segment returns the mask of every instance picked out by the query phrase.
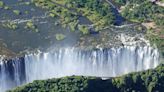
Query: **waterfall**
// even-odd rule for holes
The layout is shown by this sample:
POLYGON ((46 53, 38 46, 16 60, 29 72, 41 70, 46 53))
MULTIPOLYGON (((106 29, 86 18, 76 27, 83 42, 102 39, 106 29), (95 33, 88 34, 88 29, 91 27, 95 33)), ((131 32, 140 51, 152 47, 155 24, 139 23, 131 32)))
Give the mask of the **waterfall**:
POLYGON ((25 66, 24 62, 21 61, 24 61, 24 58, 17 58, 10 60, 3 60, 4 57, 0 57, 0 91, 2 92, 6 91, 6 90, 20 85, 24 83, 25 83, 25 74, 24 70, 25 72, 24 67, 25 67, 24 64, 25 66))
POLYGON ((143 47, 131 46, 124 46, 122 47, 109 48, 103 49, 87 50, 83 50, 72 48, 66 48, 44 52, 33 53, 25 55, 23 58, 19 58, 8 61, 7 61, 0 59, 0 90, 3 91, 17 86, 22 84, 31 82, 34 80, 44 79, 51 78, 56 78, 65 76, 78 75, 87 76, 108 77, 114 77, 118 76, 132 72, 135 72, 149 69, 154 68, 158 65, 159 65, 159 55, 158 50, 148 46, 143 47))

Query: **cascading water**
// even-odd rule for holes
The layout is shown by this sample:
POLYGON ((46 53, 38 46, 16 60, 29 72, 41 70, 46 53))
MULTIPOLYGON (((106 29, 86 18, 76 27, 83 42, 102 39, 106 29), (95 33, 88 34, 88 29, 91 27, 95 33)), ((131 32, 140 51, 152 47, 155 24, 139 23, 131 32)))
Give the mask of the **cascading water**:
POLYGON ((25 55, 25 57, 16 59, 6 62, 5 61, 1 59, 0 62, 0 90, 3 91, 17 86, 22 84, 31 82, 34 80, 51 78, 75 75, 91 76, 104 77, 114 77, 118 76, 132 72, 140 71, 148 69, 155 68, 158 64, 159 66, 159 54, 157 49, 152 48, 148 46, 143 47, 131 46, 122 46, 124 47, 106 49, 86 50, 73 49, 69 48, 62 49, 56 50, 50 52, 44 53, 41 52, 32 54, 25 55))
POLYGON ((20 85, 26 82, 25 79, 25 72, 24 72, 25 70, 24 65, 25 65, 23 61, 24 61, 24 58, 18 58, 10 60, 3 60, 3 58, 1 55, 0 60, 0 92, 2 92, 6 91, 6 90, 20 85))

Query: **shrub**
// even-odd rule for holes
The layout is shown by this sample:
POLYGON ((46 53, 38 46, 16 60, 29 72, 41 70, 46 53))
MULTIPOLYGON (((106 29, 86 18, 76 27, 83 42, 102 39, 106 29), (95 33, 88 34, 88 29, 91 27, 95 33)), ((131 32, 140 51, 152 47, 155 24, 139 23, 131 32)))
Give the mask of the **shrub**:
POLYGON ((39 30, 38 30, 36 25, 31 21, 31 20, 27 22, 25 27, 26 29, 30 29, 35 32, 39 32, 39 30))
POLYGON ((20 15, 22 13, 18 10, 13 10, 13 13, 17 15, 20 15))
POLYGON ((66 36, 62 34, 57 34, 55 35, 56 39, 56 40, 61 41, 59 40, 64 40, 66 36))
POLYGON ((11 9, 12 8, 8 6, 4 6, 4 9, 7 10, 11 9))
POLYGON ((13 22, 7 22, 9 23, 5 23, 4 22, 3 27, 8 28, 14 30, 18 28, 17 24, 13 22))
POLYGON ((88 34, 89 32, 89 28, 88 30, 87 26, 82 25, 78 25, 78 29, 84 34, 88 34))
POLYGON ((1 9, 4 5, 4 2, 2 1, 0 1, 0 7, 1 9))

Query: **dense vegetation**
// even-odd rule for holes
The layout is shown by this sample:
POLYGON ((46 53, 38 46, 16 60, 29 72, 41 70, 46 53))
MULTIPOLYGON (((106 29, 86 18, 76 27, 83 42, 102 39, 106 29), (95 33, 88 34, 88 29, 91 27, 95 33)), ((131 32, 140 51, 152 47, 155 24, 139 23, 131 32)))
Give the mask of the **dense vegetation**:
MULTIPOLYGON (((160 50, 159 51, 163 57, 164 59, 164 29, 159 30, 157 29, 158 30, 153 29, 155 30, 152 29, 148 30, 147 31, 146 37, 148 38, 152 45, 158 46, 156 47, 160 50), (157 32, 156 33, 156 31, 157 31, 157 32)), ((159 27, 159 29, 160 29, 160 28, 159 27)))
POLYGON ((100 79, 102 78, 86 77, 74 77, 76 76, 60 78, 55 79, 41 80, 37 80, 32 83, 17 88, 8 92, 162 92, 164 89, 164 65, 162 64, 153 70, 149 70, 142 72, 134 73, 126 75, 121 77, 104 80, 100 79))
POLYGON ((164 20, 161 20, 164 18, 163 13, 164 15, 164 8, 153 3, 148 0, 129 0, 129 2, 126 6, 124 10, 122 11, 122 15, 127 19, 132 20, 130 21, 134 21, 138 22, 136 21, 142 22, 153 21, 158 25, 164 25, 164 20))

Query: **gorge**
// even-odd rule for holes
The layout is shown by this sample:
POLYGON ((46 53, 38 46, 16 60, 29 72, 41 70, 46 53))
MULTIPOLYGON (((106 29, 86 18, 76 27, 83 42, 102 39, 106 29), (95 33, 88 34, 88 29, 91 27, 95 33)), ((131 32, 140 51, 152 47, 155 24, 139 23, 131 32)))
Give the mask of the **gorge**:
POLYGON ((63 48, 55 50, 52 50, 48 52, 42 52, 38 51, 35 53, 28 54, 23 57, 14 59, 7 61, 1 59, 0 64, 0 90, 4 91, 20 85, 28 83, 37 80, 53 78, 60 78, 60 77, 76 75, 77 76, 93 76, 105 78, 116 77, 133 72, 144 71, 142 70, 152 69, 158 66, 160 62, 159 61, 159 54, 157 49, 147 46, 142 47, 132 46, 121 46, 123 47, 119 47, 103 49, 101 48, 93 50, 82 50, 74 48, 63 48))

